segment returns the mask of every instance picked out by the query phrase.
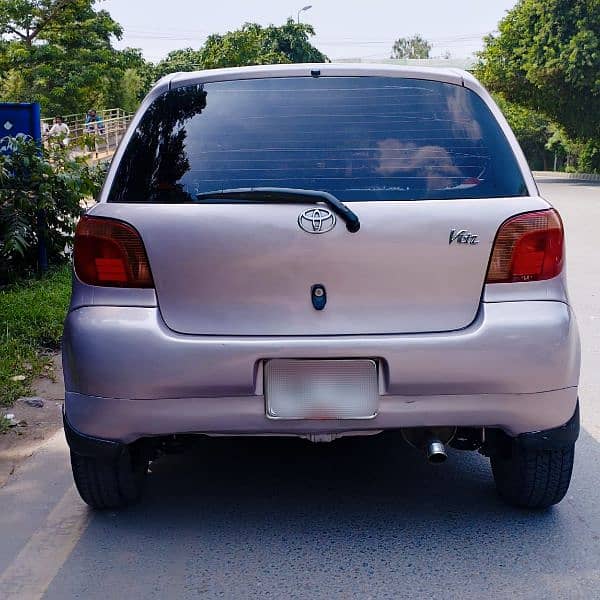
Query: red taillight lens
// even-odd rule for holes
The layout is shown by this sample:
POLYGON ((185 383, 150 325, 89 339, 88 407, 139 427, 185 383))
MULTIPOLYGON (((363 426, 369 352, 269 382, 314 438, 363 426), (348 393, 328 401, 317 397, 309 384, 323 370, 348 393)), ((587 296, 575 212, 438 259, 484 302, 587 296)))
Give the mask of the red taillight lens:
POLYGON ((563 254, 564 236, 562 222, 557 212, 553 209, 522 214, 507 220, 499 229, 494 245, 486 282, 491 283, 538 281, 553 278, 561 272, 563 264, 563 254))
POLYGON ((99 217, 83 216, 80 220, 75 233, 74 252, 75 272, 81 281, 89 285, 135 288, 150 288, 154 286, 150 268, 144 246, 139 233, 131 226, 121 221, 99 217))

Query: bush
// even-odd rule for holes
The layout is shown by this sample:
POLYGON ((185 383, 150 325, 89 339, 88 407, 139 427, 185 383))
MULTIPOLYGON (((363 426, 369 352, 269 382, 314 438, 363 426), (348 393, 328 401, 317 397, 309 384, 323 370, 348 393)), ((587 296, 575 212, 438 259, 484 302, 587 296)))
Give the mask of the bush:
POLYGON ((555 153, 557 157, 559 170, 563 170, 572 173, 600 173, 600 141, 594 140, 573 140, 566 133, 563 128, 553 124, 550 129, 552 134, 547 144, 547 149, 555 153))
POLYGON ((580 171, 586 173, 600 173, 600 141, 594 140, 589 140, 583 144, 583 146, 579 158, 578 166, 580 171))
POLYGON ((550 136, 551 122, 547 117, 538 112, 518 104, 507 101, 501 94, 494 94, 494 99, 503 113, 516 136, 532 170, 543 170, 549 167, 549 162, 552 158, 546 145, 550 136))
POLYGON ((65 249, 70 244, 76 222, 82 211, 82 199, 97 194, 102 182, 102 174, 98 167, 92 167, 82 158, 74 157, 61 143, 52 141, 46 148, 30 139, 12 138, 2 138, 0 146, 9 147, 10 153, 0 155, 0 284, 31 274, 37 269, 61 262, 65 256, 65 249))

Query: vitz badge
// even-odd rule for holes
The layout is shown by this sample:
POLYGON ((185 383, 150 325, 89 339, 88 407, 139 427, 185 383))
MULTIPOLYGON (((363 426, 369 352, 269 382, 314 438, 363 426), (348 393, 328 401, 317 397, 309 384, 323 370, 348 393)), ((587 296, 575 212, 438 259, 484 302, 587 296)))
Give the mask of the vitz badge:
POLYGON ((479 236, 470 232, 470 231, 462 229, 458 230, 454 229, 450 231, 449 242, 450 246, 454 242, 458 244, 467 244, 474 245, 479 243, 479 236))

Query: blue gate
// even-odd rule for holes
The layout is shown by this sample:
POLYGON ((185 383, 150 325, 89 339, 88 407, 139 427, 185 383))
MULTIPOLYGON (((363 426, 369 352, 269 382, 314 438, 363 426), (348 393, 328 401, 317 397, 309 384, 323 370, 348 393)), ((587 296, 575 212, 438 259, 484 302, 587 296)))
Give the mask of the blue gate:
MULTIPOLYGON (((32 138, 41 143, 41 118, 40 105, 36 103, 0 103, 0 154, 10 154, 14 148, 14 140, 20 138, 32 138)), ((43 273, 48 267, 47 249, 45 240, 46 222, 44 211, 39 209, 37 217, 38 224, 38 267, 43 273)))
POLYGON ((41 141, 41 120, 40 105, 37 103, 0 103, 0 153, 4 153, 11 152, 12 148, 11 138, 26 137, 30 137, 37 141, 41 141))

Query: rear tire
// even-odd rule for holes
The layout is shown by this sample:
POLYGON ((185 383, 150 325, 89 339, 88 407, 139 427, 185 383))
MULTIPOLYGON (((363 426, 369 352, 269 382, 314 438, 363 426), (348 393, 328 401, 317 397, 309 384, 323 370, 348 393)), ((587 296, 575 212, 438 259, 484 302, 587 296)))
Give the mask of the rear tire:
POLYGON ((519 507, 539 509, 547 508, 561 501, 565 496, 569 486, 573 468, 575 443, 560 448, 548 449, 527 449, 514 443, 507 456, 500 454, 494 454, 491 458, 491 465, 496 486, 500 495, 507 503, 519 507))
POLYGON ((78 491, 84 502, 94 509, 122 508, 138 501, 141 497, 148 466, 148 459, 128 448, 118 458, 92 457, 79 455, 71 451, 71 462, 74 480, 78 491))

